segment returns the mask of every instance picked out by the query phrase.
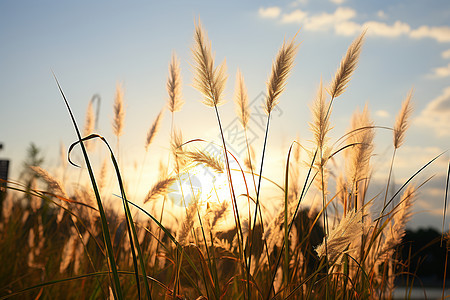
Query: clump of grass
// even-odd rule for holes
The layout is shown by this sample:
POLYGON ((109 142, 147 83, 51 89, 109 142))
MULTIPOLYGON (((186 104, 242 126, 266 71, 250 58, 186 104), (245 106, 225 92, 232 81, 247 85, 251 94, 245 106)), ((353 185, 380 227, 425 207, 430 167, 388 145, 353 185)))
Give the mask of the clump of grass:
MULTIPOLYGON (((10 199, 0 222, 0 257, 12 257, 13 261, 0 272, 0 281, 5 283, 0 292, 0 300, 18 295, 33 298, 62 298, 72 295, 77 298, 218 299, 352 299, 384 297, 391 298, 396 276, 402 272, 408 274, 408 260, 397 256, 397 248, 401 243, 417 190, 411 182, 422 170, 438 158, 433 158, 388 197, 396 150, 403 144, 410 120, 412 91, 407 95, 393 127, 393 154, 386 185, 378 194, 368 195, 372 174, 371 158, 374 154, 374 134, 379 129, 370 118, 368 105, 354 113, 348 130, 335 144, 330 141, 332 102, 344 93, 357 66, 366 32, 361 33, 348 48, 328 88, 324 87, 321 79, 312 107, 311 131, 314 137, 312 145, 297 139, 288 149, 283 179, 266 178, 263 173, 271 113, 279 102, 293 68, 298 49, 295 39, 284 41, 273 62, 270 70, 264 107, 267 117, 264 144, 257 152, 261 154, 259 171, 255 167, 254 149, 247 139, 251 114, 244 79, 239 70, 236 74, 235 102, 237 114, 245 134, 246 150, 243 159, 229 150, 218 107, 226 102, 224 94, 227 78, 225 61, 217 66, 206 32, 199 21, 195 25, 193 55, 194 86, 201 94, 203 103, 214 110, 222 143, 220 156, 190 147, 204 139, 183 141, 182 132, 174 127, 174 113, 181 110, 184 104, 179 60, 174 53, 171 57, 166 87, 168 95, 166 106, 171 113, 170 144, 168 158, 160 163, 162 171, 144 198, 129 200, 116 156, 105 138, 97 134, 91 100, 86 116, 84 137, 80 132, 67 100, 58 83, 77 135, 77 141, 69 147, 69 155, 76 146, 80 146, 89 176, 90 188, 81 179, 75 190, 67 189, 70 168, 62 161, 62 182, 40 166, 31 166, 35 175, 25 183, 10 182, 8 189, 20 192, 10 199), (101 140, 109 152, 120 192, 119 196, 106 197, 107 160, 97 169, 91 163, 85 143, 93 139, 101 140), (200 165, 216 176, 226 173, 229 195, 218 194, 213 177, 211 181, 214 191, 205 198, 194 186, 192 179, 200 165), (270 195, 262 195, 261 186, 263 180, 273 184, 282 193, 281 202, 271 201, 270 195), (171 192, 177 182, 180 187, 181 207, 165 203, 174 196, 171 192), (104 205, 106 198, 112 202, 122 200, 123 210, 115 211, 104 205), (246 173, 241 166, 241 159, 253 181, 254 192, 249 186, 246 173), (302 152, 310 153, 307 164, 302 163, 302 152), (319 208, 306 206, 306 199, 311 199, 319 208), (238 191, 238 181, 244 182, 242 195, 238 191), (246 199, 247 211, 243 212, 241 198, 246 199), (22 206, 18 195, 25 195, 22 206), (399 202, 396 197, 404 190, 399 202), (229 166, 235 161, 236 170, 229 166)), ((120 149, 119 138, 124 132, 125 114, 122 88, 118 84, 114 103, 113 132, 117 139, 117 153, 120 149)), ((160 110, 147 133, 144 145, 147 154, 160 128, 164 109, 160 110)))

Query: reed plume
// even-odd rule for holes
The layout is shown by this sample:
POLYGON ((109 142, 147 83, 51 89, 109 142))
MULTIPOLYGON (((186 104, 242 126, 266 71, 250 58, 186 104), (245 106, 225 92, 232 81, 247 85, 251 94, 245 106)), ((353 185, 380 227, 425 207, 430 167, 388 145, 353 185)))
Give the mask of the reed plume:
MULTIPOLYGON (((327 172, 325 166, 329 155, 328 142, 328 137, 327 135, 330 130, 330 116, 329 112, 330 106, 326 101, 326 96, 323 91, 322 79, 319 86, 312 108, 313 120, 310 126, 314 136, 314 140, 317 153, 314 165, 319 172, 319 176, 316 176, 315 182, 318 189, 326 193, 327 189, 327 172)), ((314 152, 310 154, 314 157, 314 152)))
POLYGON ((163 196, 170 192, 170 188, 175 181, 176 181, 176 177, 172 176, 170 176, 158 180, 153 186, 148 193, 144 200, 144 203, 154 199, 159 196, 163 196))
POLYGON ((265 104, 265 110, 268 115, 272 110, 278 103, 278 99, 286 86, 287 80, 289 76, 293 66, 295 57, 299 46, 295 42, 295 36, 288 43, 284 42, 277 55, 275 60, 272 65, 270 76, 266 84, 267 88, 267 96, 265 104))
POLYGON ((362 216, 363 216, 361 208, 355 212, 353 210, 347 213, 347 214, 334 229, 332 229, 328 235, 320 245, 315 248, 315 250, 320 258, 328 254, 328 260, 338 265, 341 263, 341 258, 342 254, 347 253, 355 249, 360 241, 361 235, 363 232, 362 216))
POLYGON ((186 151, 182 153, 189 159, 194 162, 195 166, 201 164, 212 169, 216 172, 219 173, 223 173, 224 171, 224 166, 223 162, 219 160, 219 158, 213 156, 206 152, 196 151, 186 151))
POLYGON ((122 135, 124 126, 124 122, 125 112, 123 100, 123 90, 121 85, 117 84, 116 89, 115 100, 113 110, 114 110, 113 123, 112 123, 114 135, 119 138, 122 135))
POLYGON ((173 52, 170 64, 169 65, 169 75, 167 81, 167 89, 169 96, 168 101, 168 105, 169 111, 173 113, 173 112, 180 111, 185 101, 182 98, 182 81, 180 71, 180 65, 179 60, 175 52, 173 52))
POLYGON ((42 168, 38 166, 30 166, 31 169, 42 179, 47 183, 48 187, 48 189, 57 194, 67 199, 69 197, 68 196, 63 186, 57 179, 50 175, 47 171, 42 168))
POLYGON ((247 90, 245 85, 244 78, 242 74, 238 68, 238 70, 236 76, 235 100, 236 106, 236 111, 240 121, 244 129, 248 128, 247 127, 250 115, 248 100, 247 90))
POLYGON ((175 174, 179 174, 182 169, 186 166, 187 162, 187 161, 186 157, 182 155, 183 153, 183 141, 182 134, 181 130, 177 130, 175 127, 171 135, 171 145, 172 155, 174 159, 175 165, 175 174))
POLYGON ((218 67, 214 67, 214 56, 211 49, 211 43, 208 39, 207 35, 202 26, 200 20, 195 26, 194 46, 192 50, 195 64, 194 73, 194 81, 193 86, 204 96, 203 103, 206 105, 212 107, 217 107, 223 103, 223 93, 227 79, 226 70, 226 65, 225 60, 218 67))
POLYGON ((332 99, 333 99, 339 96, 345 91, 353 73, 356 70, 363 44, 366 31, 363 31, 352 43, 349 47, 345 55, 341 61, 339 68, 337 70, 329 88, 328 91, 332 99))
POLYGON ((393 135, 394 147, 396 149, 398 148, 403 144, 404 140, 406 131, 409 127, 409 120, 412 113, 412 109, 411 100, 413 92, 413 89, 411 89, 402 104, 402 106, 396 118, 394 129, 394 137, 393 135))
POLYGON ((90 134, 94 132, 95 124, 95 117, 92 102, 90 101, 87 108, 85 121, 84 130, 84 136, 88 136, 90 134))
POLYGON ((390 222, 390 226, 386 229, 385 238, 383 245, 380 252, 382 254, 384 254, 386 259, 390 258, 390 255, 386 255, 387 253, 401 243, 401 239, 402 239, 405 233, 405 229, 406 225, 410 218, 412 213, 411 211, 413 200, 416 194, 416 188, 410 184, 407 188, 403 194, 398 205, 392 212, 393 216, 390 222))
POLYGON ((160 125, 162 118, 164 110, 165 109, 162 109, 154 121, 147 134, 145 145, 145 149, 147 152, 148 148, 154 139, 156 135, 159 130, 160 125))
POLYGON ((182 223, 181 224, 176 236, 179 243, 179 244, 183 246, 187 244, 189 237, 190 232, 193 228, 194 225, 195 215, 197 211, 197 195, 194 195, 195 199, 192 200, 189 204, 186 210, 186 214, 182 223))
MULTIPOLYGON (((90 101, 87 108, 84 127, 83 133, 85 137, 93 133, 95 128, 95 117, 92 102, 90 101)), ((87 150, 91 149, 91 145, 93 144, 88 142, 84 144, 87 150)))
POLYGON ((357 208, 363 205, 366 183, 369 178, 371 169, 370 162, 374 146, 373 142, 375 134, 372 120, 370 120, 369 111, 367 105, 366 105, 361 113, 357 109, 353 115, 351 121, 351 128, 348 137, 348 144, 353 146, 347 149, 344 154, 345 154, 347 165, 347 177, 348 185, 352 188, 352 192, 355 196, 354 203, 348 203, 349 208, 353 207, 357 208))
POLYGON ((254 170, 254 166, 251 162, 255 160, 255 153, 253 148, 250 144, 249 147, 249 151, 248 151, 250 155, 247 155, 244 159, 244 164, 247 170, 251 172, 255 171, 254 170))

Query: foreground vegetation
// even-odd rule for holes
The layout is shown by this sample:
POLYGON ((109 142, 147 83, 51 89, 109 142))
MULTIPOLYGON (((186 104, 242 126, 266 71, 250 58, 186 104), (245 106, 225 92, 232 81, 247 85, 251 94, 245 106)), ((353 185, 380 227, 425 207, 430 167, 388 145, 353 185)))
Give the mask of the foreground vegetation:
MULTIPOLYGON (((314 136, 312 147, 295 140, 287 150, 283 179, 266 178, 264 166, 271 116, 279 101, 293 66, 298 47, 295 37, 283 44, 274 60, 267 84, 264 108, 267 115, 264 146, 256 151, 261 158, 255 159, 254 151, 247 139, 250 111, 243 75, 238 72, 235 96, 237 112, 246 141, 246 150, 241 158, 229 151, 219 109, 224 100, 223 93, 227 79, 225 62, 215 67, 211 44, 199 22, 195 28, 193 51, 194 85, 217 118, 218 131, 221 137, 220 156, 201 150, 205 140, 183 141, 181 132, 172 126, 169 163, 161 167, 159 178, 141 202, 130 201, 115 154, 120 150, 119 141, 123 131, 124 117, 123 91, 118 85, 114 107, 113 129, 117 139, 116 152, 103 137, 95 133, 95 119, 91 102, 89 106, 84 131, 80 131, 62 88, 58 84, 79 140, 69 147, 69 163, 74 148, 81 148, 84 160, 82 171, 87 171, 91 185, 79 184, 74 188, 66 187, 65 171, 60 178, 39 167, 42 161, 36 148, 30 150, 30 158, 19 182, 8 182, 8 192, 2 202, 0 245, 2 267, 0 273, 0 298, 85 299, 107 298, 124 299, 154 298, 159 299, 251 299, 322 298, 331 299, 390 298, 397 275, 408 276, 411 286, 415 279, 415 270, 410 269, 409 258, 398 256, 397 248, 401 243, 416 193, 422 182, 413 184, 416 175, 438 158, 433 158, 398 188, 391 186, 391 177, 395 164, 396 151, 402 146, 410 120, 412 91, 408 93, 402 105, 393 128, 382 128, 373 124, 368 107, 353 114, 349 130, 337 141, 330 143, 330 118, 335 100, 343 94, 356 68, 364 40, 365 31, 355 39, 344 56, 330 84, 325 87, 320 83, 312 107, 312 119, 310 126, 314 136), (375 130, 393 130, 392 160, 386 174, 386 186, 374 195, 368 192, 371 180, 375 130), (216 175, 223 174, 227 179, 228 195, 219 194, 206 198, 191 185, 183 190, 182 179, 195 177, 194 169, 200 165, 216 175), (93 147, 95 141, 108 149, 120 195, 112 195, 106 191, 106 166, 95 170, 90 158, 97 149, 93 147), (169 191, 175 186, 180 189, 182 213, 176 216, 177 222, 164 223, 173 195, 169 191), (277 188, 279 202, 271 203, 274 196, 264 194, 261 185, 267 181, 277 188), (122 201, 122 209, 118 211, 104 207, 105 200, 116 201, 122 201), (341 164, 330 164, 338 159, 341 164)), ((169 96, 168 107, 173 125, 176 112, 183 107, 179 61, 174 54, 170 64, 167 86, 169 96)), ((162 111, 149 129, 145 145, 147 151, 159 129, 162 111)))

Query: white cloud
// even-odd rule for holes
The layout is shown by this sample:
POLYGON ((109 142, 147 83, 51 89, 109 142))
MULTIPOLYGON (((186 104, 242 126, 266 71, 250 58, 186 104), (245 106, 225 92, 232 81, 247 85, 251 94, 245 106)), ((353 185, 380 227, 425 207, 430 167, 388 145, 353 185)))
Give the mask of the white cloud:
POLYGON ((375 112, 375 116, 383 118, 386 118, 390 116, 390 113, 388 111, 382 110, 378 110, 375 112))
POLYGON ((308 0, 296 0, 292 2, 288 5, 291 7, 296 7, 300 5, 304 5, 308 3, 308 0))
POLYGON ((450 27, 447 26, 437 27, 422 26, 417 29, 411 31, 410 36, 413 38, 418 38, 416 39, 425 38, 432 38, 439 42, 450 42, 450 27))
POLYGON ((373 35, 387 37, 397 37, 401 35, 408 34, 410 31, 410 26, 407 24, 400 21, 396 21, 393 25, 389 25, 385 23, 374 21, 371 21, 364 23, 362 27, 368 29, 368 33, 369 35, 373 35))
POLYGON ((441 53, 442 58, 447 59, 449 59, 450 57, 450 49, 447 50, 441 53))
MULTIPOLYGON (((413 30, 409 24, 398 20, 392 24, 371 20, 364 23, 357 23, 351 20, 357 16, 357 12, 353 9, 348 7, 339 7, 332 13, 325 12, 312 14, 307 11, 297 9, 289 12, 283 11, 277 6, 260 8, 258 12, 261 17, 265 18, 278 19, 281 15, 281 22, 286 24, 289 23, 299 23, 303 24, 305 30, 314 31, 321 31, 334 29, 337 35, 342 35, 349 36, 358 34, 364 28, 368 28, 368 34, 377 36, 394 38, 404 35, 414 39, 430 38, 442 43, 446 42, 450 42, 450 26, 431 27, 424 25, 413 30)), ((386 19, 386 14, 380 10, 376 15, 382 19, 386 19)), ((442 54, 444 58, 450 58, 450 49, 442 54)), ((337 4, 342 4, 345 0, 329 0, 337 4)), ((290 4, 298 6, 298 2, 303 0, 298 0, 290 4)))
POLYGON ((433 69, 433 73, 429 76, 436 78, 441 78, 450 76, 450 63, 446 66, 435 68, 433 69))
POLYGON ((305 29, 313 31, 328 29, 328 28, 333 27, 337 24, 350 20, 356 16, 356 11, 350 8, 339 7, 333 14, 325 13, 320 14, 312 16, 308 18, 305 24, 305 29))
POLYGON ((307 16, 307 13, 298 9, 288 14, 283 14, 281 21, 283 23, 300 23, 304 21, 307 16))
POLYGON ((274 6, 273 7, 269 7, 265 8, 261 7, 259 8, 258 13, 262 18, 276 18, 281 14, 281 10, 280 7, 274 6))
POLYGON ((442 94, 437 97, 430 102, 421 113, 414 121, 414 123, 422 127, 426 127, 432 129, 436 135, 441 137, 446 136, 450 136, 450 86, 443 90, 442 94))
POLYGON ((342 4, 347 0, 330 0, 330 2, 331 2, 338 5, 342 4))
POLYGON ((362 30, 362 26, 352 21, 346 21, 344 22, 339 22, 339 23, 335 25, 335 32, 340 35, 348 36, 352 36, 357 34, 361 32, 362 30))

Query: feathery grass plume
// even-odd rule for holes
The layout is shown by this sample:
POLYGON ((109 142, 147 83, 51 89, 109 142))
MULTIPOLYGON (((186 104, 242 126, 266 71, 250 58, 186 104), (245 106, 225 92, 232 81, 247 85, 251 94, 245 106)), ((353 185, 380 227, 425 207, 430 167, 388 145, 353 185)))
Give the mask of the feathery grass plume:
POLYGON ((169 96, 168 101, 168 105, 169 111, 173 113, 173 112, 180 111, 184 103, 182 96, 182 81, 180 71, 180 65, 179 60, 175 52, 173 52, 170 64, 169 65, 169 75, 167 81, 167 89, 169 96))
POLYGON ((60 182, 49 174, 47 171, 38 166, 30 166, 31 169, 42 179, 47 183, 48 187, 48 189, 61 196, 65 198, 68 198, 67 194, 64 188, 60 182))
POLYGON ((218 67, 214 67, 214 56, 211 49, 211 43, 208 39, 207 35, 201 24, 200 19, 196 25, 195 23, 195 44, 192 50, 195 64, 194 73, 195 71, 193 86, 204 96, 203 103, 208 106, 213 107, 221 105, 223 102, 223 93, 227 79, 225 59, 218 67))
POLYGON ((98 186, 100 191, 103 191, 104 188, 106 183, 106 179, 108 172, 108 162, 106 158, 105 158, 102 163, 100 171, 100 176, 98 182, 98 186))
POLYGON ((87 136, 93 133, 95 128, 95 117, 92 102, 90 101, 87 108, 85 121, 84 128, 84 136, 87 136))
MULTIPOLYGON (((390 222, 390 226, 386 227, 385 231, 385 239, 382 247, 380 253, 385 254, 401 243, 401 240, 405 234, 405 230, 406 224, 409 220, 412 214, 411 209, 413 200, 416 194, 416 188, 410 184, 402 195, 401 199, 396 209, 392 213, 394 214, 390 222)), ((386 259, 390 258, 390 255, 385 255, 384 258, 386 259)))
POLYGON ((160 125, 164 110, 165 109, 162 109, 154 121, 147 134, 145 146, 145 150, 147 151, 149 146, 152 142, 156 135, 159 130, 160 125))
POLYGON ((405 100, 403 101, 401 109, 397 115, 395 124, 394 129, 394 134, 393 138, 394 144, 395 149, 399 148, 403 144, 405 136, 406 131, 409 126, 409 119, 412 113, 412 109, 411 100, 413 92, 413 89, 411 89, 408 94, 405 100))
POLYGON ((224 165, 222 161, 217 157, 215 157, 206 152, 196 151, 186 151, 182 153, 189 159, 194 162, 196 166, 200 164, 201 164, 212 169, 218 173, 223 173, 224 169, 224 165))
POLYGON ((349 47, 345 55, 342 59, 339 68, 338 68, 328 90, 331 97, 333 99, 339 96, 344 92, 351 77, 357 66, 364 41, 366 30, 364 30, 352 43, 349 47))
MULTIPOLYGON (((294 161, 290 162, 291 165, 289 169, 290 177, 291 177, 289 189, 289 196, 290 198, 295 200, 299 199, 300 189, 300 184, 299 180, 300 176, 300 170, 301 166, 300 157, 300 151, 301 149, 299 144, 295 144, 295 148, 293 151, 293 160, 294 161)), ((298 135, 297 137, 296 141, 299 141, 298 135)))
POLYGON ((194 226, 195 216, 197 212, 197 204, 198 200, 196 195, 195 194, 194 198, 189 204, 186 210, 186 214, 182 223, 177 232, 177 239, 179 243, 179 244, 183 246, 187 244, 189 240, 189 235, 194 226))
POLYGON ((72 233, 69 237, 69 238, 64 245, 61 257, 61 261, 60 263, 59 270, 61 274, 65 273, 71 262, 72 262, 76 247, 77 234, 75 230, 71 226, 71 233, 72 233))
MULTIPOLYGON (((319 152, 314 163, 315 168, 321 173, 320 176, 316 176, 315 183, 319 190, 327 191, 327 172, 325 167, 327 159, 328 159, 329 151, 327 144, 329 139, 327 135, 330 130, 330 123, 329 105, 326 100, 326 96, 323 92, 322 80, 321 79, 315 100, 312 107, 313 120, 310 126, 314 136, 314 140, 316 148, 319 152)), ((310 156, 314 156, 313 152, 310 156)))
POLYGON ((247 90, 245 85, 244 78, 242 74, 238 68, 238 70, 236 76, 235 100, 236 106, 236 111, 238 115, 240 121, 244 129, 248 128, 247 127, 250 115, 248 100, 247 90))
MULTIPOLYGON (((61 166, 64 170, 67 166, 68 162, 66 154, 66 150, 64 145, 61 141, 60 143, 60 160, 61 166)), ((64 174, 64 171, 63 172, 64 174)))
POLYGON ((125 115, 124 102, 123 98, 124 94, 122 86, 119 84, 117 84, 116 89, 115 99, 114 106, 113 127, 114 136, 119 137, 122 135, 124 126, 124 119, 125 115))
POLYGON ((253 172, 254 170, 254 166, 251 162, 255 160, 255 153, 253 148, 250 144, 249 147, 250 158, 248 155, 244 158, 244 164, 247 170, 253 172))
POLYGON ((170 188, 172 184, 176 181, 176 177, 172 176, 168 176, 170 177, 163 178, 158 180, 153 186, 148 193, 144 200, 144 203, 154 199, 158 196, 165 195, 170 192, 170 188))
POLYGON ((204 219, 206 219, 206 224, 213 235, 214 237, 217 223, 221 220, 225 218, 227 211, 229 207, 229 201, 223 201, 219 204, 215 203, 207 202, 207 207, 206 212, 204 216, 204 219))
MULTIPOLYGON (((356 194, 358 201, 363 201, 365 190, 364 186, 370 175, 370 158, 371 158, 374 146, 373 142, 375 133, 373 126, 373 122, 370 118, 367 104, 361 113, 357 109, 352 116, 350 133, 347 140, 349 144, 356 144, 348 149, 344 152, 347 164, 347 178, 349 186, 353 189, 353 194, 356 194)), ((359 207, 361 203, 358 203, 356 207, 359 207)), ((349 205, 353 207, 351 202, 349 205)))
POLYGON ((284 42, 277 55, 275 60, 272 65, 271 73, 267 83, 267 96, 265 104, 265 111, 269 115, 273 108, 277 105, 279 97, 284 90, 286 84, 294 63, 294 60, 299 46, 295 42, 295 35, 288 43, 284 42))
POLYGON ((330 130, 330 121, 329 114, 327 114, 329 104, 326 100, 326 96, 323 92, 323 85, 321 79, 315 100, 311 109, 313 116, 313 122, 309 124, 314 136, 315 145, 319 149, 326 149, 328 139, 327 135, 330 130))
MULTIPOLYGON (((363 233, 362 214, 362 209, 360 209, 355 212, 354 210, 350 211, 346 215, 335 228, 331 230, 327 238, 328 256, 328 260, 334 264, 339 265, 341 264, 341 257, 343 253, 347 253, 357 247, 357 246, 361 239, 361 234, 363 233)), ((315 250, 320 258, 326 255, 325 237, 323 242, 315 248, 315 250)))
POLYGON ((181 130, 179 130, 175 128, 172 133, 171 136, 171 149, 175 164, 175 174, 179 174, 182 169, 186 166, 187 162, 186 158, 183 154, 183 141, 182 134, 181 130))

